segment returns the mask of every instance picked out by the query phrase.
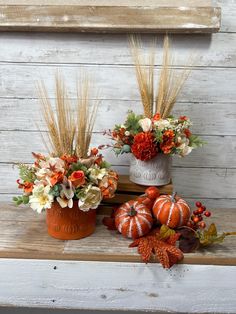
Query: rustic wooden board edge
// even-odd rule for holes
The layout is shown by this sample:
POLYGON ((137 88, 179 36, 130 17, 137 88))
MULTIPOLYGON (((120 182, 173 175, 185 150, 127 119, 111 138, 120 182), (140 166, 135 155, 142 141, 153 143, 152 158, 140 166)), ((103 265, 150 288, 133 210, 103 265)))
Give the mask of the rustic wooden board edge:
POLYGON ((221 22, 221 8, 212 6, 204 7, 176 7, 131 6, 90 6, 92 5, 85 6, 67 5, 63 6, 59 5, 43 5, 39 6, 35 5, 0 5, 1 18, 0 23, 0 31, 25 31, 64 32, 89 32, 112 33, 130 32, 147 33, 161 33, 165 32, 176 33, 211 33, 219 31, 221 22))
POLYGON ((236 267, 213 266, 203 265, 178 265, 167 271, 163 270, 161 265, 129 263, 115 263, 66 261, 3 259, 0 262, 1 279, 0 284, 0 306, 6 305, 10 306, 27 307, 91 310, 128 310, 160 313, 235 313, 236 302, 235 293, 236 284, 234 278, 236 274, 236 267), (217 280, 217 278, 224 278, 224 280, 217 280))
MULTIPOLYGON (((40 260, 45 260, 56 261, 60 260, 65 261, 97 262, 118 263, 123 263, 127 262, 132 263, 144 264, 141 259, 139 255, 125 255, 93 254, 77 254, 76 258, 74 254, 58 254, 52 253, 51 255, 47 253, 41 253, 30 251, 32 252, 18 252, 20 253, 12 252, 6 252, 0 252, 0 261, 6 258, 14 260, 15 259, 40 260)), ((206 256, 202 257, 194 257, 194 253, 189 254, 185 254, 184 259, 177 265, 187 265, 185 264, 194 265, 200 265, 223 266, 236 266, 236 259, 235 257, 231 259, 223 257, 218 257, 214 259, 206 256)), ((153 260, 148 263, 151 264, 161 264, 157 261, 153 260)))

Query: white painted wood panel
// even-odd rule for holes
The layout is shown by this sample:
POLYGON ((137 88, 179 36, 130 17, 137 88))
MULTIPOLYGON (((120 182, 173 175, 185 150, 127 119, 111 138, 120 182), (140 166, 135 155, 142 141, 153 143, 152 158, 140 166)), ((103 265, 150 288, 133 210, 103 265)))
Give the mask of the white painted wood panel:
MULTIPOLYGON (((191 103, 180 103, 179 101, 173 111, 174 115, 186 115, 190 117, 193 123, 192 131, 197 134, 204 135, 236 135, 236 103, 191 103)), ((21 130, 28 131, 38 131, 36 125, 40 125, 42 130, 46 130, 40 116, 40 101, 37 99, 11 99, 5 98, 0 100, 0 106, 1 110, 0 119, 0 131, 17 131, 21 130)), ((105 130, 112 129, 116 123, 123 123, 126 117, 128 110, 132 110, 137 113, 142 113, 142 106, 140 101, 105 100, 101 100, 94 129, 95 132, 102 132, 105 130)), ((75 105, 75 101, 71 100, 71 104, 75 105)))
MULTIPOLYGON (((75 82, 80 73, 84 71, 88 72, 96 83, 97 87, 100 91, 101 98, 106 99, 133 100, 140 100, 140 98, 137 86, 134 68, 131 66, 101 65, 77 65, 59 66, 48 65, 44 66, 28 64, 0 64, 0 96, 8 98, 33 98, 37 97, 36 89, 35 87, 38 80, 43 79, 49 91, 49 97, 53 97, 54 85, 54 77, 58 68, 63 73, 68 85, 70 86, 71 92, 67 95, 74 98, 76 94, 75 86, 75 82)), ((205 102, 235 102, 236 96, 236 89, 232 87, 232 82, 236 81, 236 73, 235 69, 227 68, 198 68, 193 70, 182 91, 178 101, 205 102)))
POLYGON ((191 313, 235 313, 236 306, 235 291, 236 287, 235 283, 236 267, 201 265, 178 265, 169 270, 163 270, 160 264, 119 263, 64 261, 0 259, 0 268, 1 277, 0 286, 0 305, 48 308, 112 310, 126 310, 161 311, 180 313, 186 312, 191 313))
MULTIPOLYGON (((41 33, 37 34, 13 33, 0 33, 0 40, 1 44, 0 55, 0 62, 8 63, 12 62, 52 64, 107 64, 128 65, 133 64, 128 45, 127 35, 121 34, 110 36, 99 34, 67 34, 66 36, 62 34, 49 34, 41 33)), ((173 52, 175 58, 174 63, 177 65, 185 65, 187 60, 192 53, 197 55, 194 61, 195 66, 236 67, 236 34, 220 34, 213 34, 212 37, 205 35, 177 35, 171 37, 173 52)), ((157 35, 156 64, 161 65, 163 36, 157 35)), ((143 40, 143 52, 147 54, 153 35, 142 36, 143 40)))

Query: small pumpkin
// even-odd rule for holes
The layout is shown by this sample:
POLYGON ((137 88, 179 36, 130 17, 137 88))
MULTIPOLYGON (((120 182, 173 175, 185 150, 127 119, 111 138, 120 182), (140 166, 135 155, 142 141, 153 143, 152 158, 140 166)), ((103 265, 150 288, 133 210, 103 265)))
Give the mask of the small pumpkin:
POLYGON ((161 224, 165 224, 171 228, 175 228, 186 225, 189 220, 190 216, 190 208, 186 201, 176 195, 176 193, 173 193, 173 195, 162 195, 156 199, 156 200, 153 206, 153 213, 155 217, 159 220, 161 224))
POLYGON ((137 201, 145 205, 150 209, 154 208, 153 207, 154 202, 156 198, 160 195, 160 192, 158 188, 151 186, 152 187, 148 187, 145 191, 145 194, 140 195, 137 199, 137 201))
POLYGON ((116 227, 121 234, 125 237, 135 239, 140 237, 148 233, 152 229, 153 220, 151 211, 148 207, 141 203, 137 201, 131 200, 121 205, 115 213, 115 223, 116 227))

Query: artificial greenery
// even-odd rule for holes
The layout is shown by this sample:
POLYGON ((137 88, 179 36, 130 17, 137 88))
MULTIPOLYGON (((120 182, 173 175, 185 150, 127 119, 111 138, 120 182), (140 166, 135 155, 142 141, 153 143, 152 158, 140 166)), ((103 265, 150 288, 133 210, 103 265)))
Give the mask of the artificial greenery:
POLYGON ((25 182, 29 182, 33 183, 36 179, 35 170, 34 168, 24 164, 19 164, 18 167, 19 171, 19 175, 21 179, 25 182))

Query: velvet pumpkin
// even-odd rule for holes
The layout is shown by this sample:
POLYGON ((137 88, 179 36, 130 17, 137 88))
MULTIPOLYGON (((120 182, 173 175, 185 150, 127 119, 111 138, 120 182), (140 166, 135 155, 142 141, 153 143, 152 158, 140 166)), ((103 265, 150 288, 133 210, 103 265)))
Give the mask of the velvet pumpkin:
POLYGON ((173 195, 162 195, 156 199, 156 200, 153 206, 153 213, 157 220, 159 220, 161 224, 165 224, 171 228, 175 228, 186 225, 189 220, 190 216, 190 208, 186 201, 180 197, 176 196, 176 193, 173 193, 173 195))
POLYGON ((124 237, 136 239, 148 233, 152 229, 153 220, 151 211, 148 207, 141 203, 137 201, 131 200, 121 205, 115 213, 115 224, 117 229, 124 237))

